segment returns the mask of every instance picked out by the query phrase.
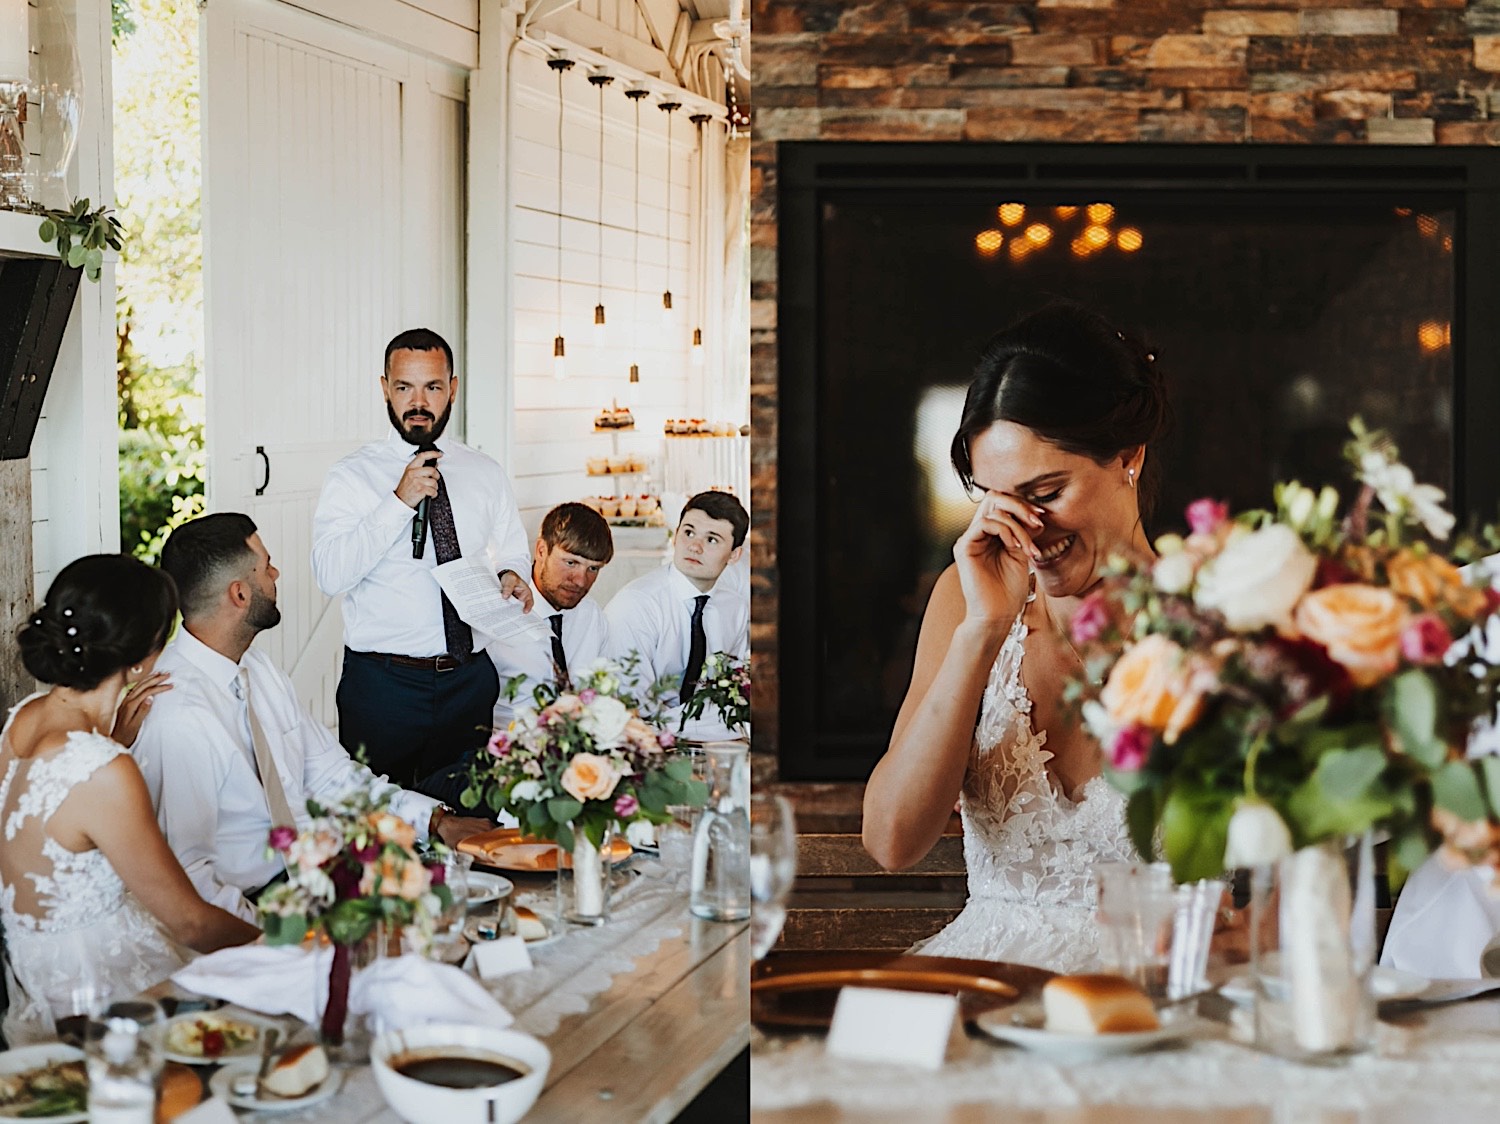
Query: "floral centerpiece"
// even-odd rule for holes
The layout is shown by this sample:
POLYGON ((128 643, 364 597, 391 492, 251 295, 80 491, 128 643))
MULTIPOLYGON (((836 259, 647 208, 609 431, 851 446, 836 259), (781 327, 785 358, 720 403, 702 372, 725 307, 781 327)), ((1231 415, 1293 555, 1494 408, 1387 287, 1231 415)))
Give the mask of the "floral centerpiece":
POLYGON ((1070 621, 1071 637, 1085 660, 1087 679, 1071 685, 1087 724, 1108 752, 1110 778, 1129 795, 1128 818, 1136 846, 1147 855, 1159 846, 1180 880, 1216 876, 1228 868, 1272 861, 1294 848, 1375 828, 1391 833, 1399 863, 1414 868, 1437 840, 1474 858, 1497 853, 1494 817, 1500 810, 1500 757, 1467 758, 1470 731, 1494 713, 1500 669, 1500 621, 1489 585, 1467 582, 1455 563, 1479 556, 1479 543, 1466 536, 1450 560, 1416 534, 1445 541, 1455 524, 1437 487, 1416 483, 1389 440, 1356 422, 1348 451, 1363 489, 1344 519, 1333 487, 1316 492, 1293 482, 1276 487, 1274 512, 1254 511, 1230 520, 1226 504, 1201 499, 1188 508, 1189 537, 1162 536, 1151 564, 1118 562, 1070 621))
POLYGON ((1478 541, 1466 535, 1448 557, 1432 544, 1446 540, 1455 525, 1438 488, 1417 482, 1386 437, 1356 422, 1346 450, 1362 488, 1342 519, 1338 492, 1287 483, 1275 489, 1275 509, 1230 517, 1226 504, 1204 499, 1187 510, 1191 535, 1160 538, 1154 561, 1118 562, 1070 620, 1071 638, 1085 661, 1085 677, 1070 685, 1087 725, 1107 751, 1109 778, 1126 793, 1130 834, 1143 856, 1162 852, 1180 881, 1217 876, 1231 868, 1254 867, 1253 900, 1280 928, 1252 921, 1254 940, 1281 944, 1268 972, 1287 973, 1257 1006, 1257 1032, 1294 1042, 1286 1052, 1319 1056, 1362 1048, 1370 1039, 1374 1007, 1366 986, 1374 948, 1371 875, 1352 890, 1343 845, 1357 838, 1357 869, 1368 871, 1372 831, 1390 836, 1394 882, 1424 859, 1434 843, 1470 861, 1500 857, 1500 756, 1474 754, 1473 732, 1493 718, 1500 675, 1500 622, 1486 576, 1467 581, 1457 566, 1482 554, 1478 541))
POLYGON ((710 704, 718 714, 724 725, 742 737, 747 736, 750 722, 750 676, 748 662, 721 651, 712 653, 705 659, 699 681, 692 697, 683 707, 681 722, 701 718, 710 704))
POLYGON ((326 934, 334 950, 327 1003, 322 1016, 323 1040, 335 1045, 342 1043, 354 949, 381 932, 381 925, 398 925, 419 944, 430 938, 437 918, 452 902, 451 892, 444 883, 443 846, 433 840, 431 855, 418 854, 416 830, 389 810, 389 796, 377 798, 366 791, 354 791, 337 806, 325 807, 310 799, 306 805, 313 822, 303 832, 283 825, 271 829, 268 846, 285 861, 288 879, 265 891, 257 906, 269 945, 299 944, 313 928, 326 934))
MULTIPOLYGON (((600 660, 573 676, 572 691, 547 682, 534 687, 532 705, 519 707, 509 728, 496 732, 473 767, 463 803, 513 815, 529 835, 554 841, 572 856, 575 889, 574 920, 598 919, 604 909, 601 856, 617 829, 635 846, 654 842, 654 826, 671 821, 668 805, 703 805, 707 787, 691 775, 691 760, 671 753, 675 735, 657 728, 638 713, 641 704, 627 691, 631 668, 600 660)), ((658 702, 654 689, 647 697, 648 708, 658 702)))

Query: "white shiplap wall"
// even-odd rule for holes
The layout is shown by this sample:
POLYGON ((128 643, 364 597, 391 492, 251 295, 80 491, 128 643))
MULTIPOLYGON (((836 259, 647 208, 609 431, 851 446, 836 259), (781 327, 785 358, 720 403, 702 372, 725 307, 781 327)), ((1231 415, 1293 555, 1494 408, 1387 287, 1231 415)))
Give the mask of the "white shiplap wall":
MULTIPOLYGON (((604 93, 604 198, 600 208, 599 97, 580 64, 563 76, 562 214, 558 210, 558 93, 556 76, 537 53, 521 50, 515 62, 513 172, 515 308, 514 452, 511 472, 527 526, 534 527, 549 506, 603 489, 585 475, 585 459, 618 450, 659 457, 665 418, 698 412, 703 399, 701 373, 690 370, 688 345, 701 312, 695 302, 697 133, 686 108, 673 114, 668 152, 668 115, 656 107, 663 97, 657 92, 640 102, 639 205, 635 206, 636 112, 619 78, 604 93), (593 414, 616 398, 635 411, 637 430, 614 437, 592 433, 593 414), (560 324, 567 343, 567 379, 552 378, 552 345, 560 324), (596 339, 592 315, 601 287, 609 324, 603 341, 596 339), (671 325, 663 324, 660 295, 670 287, 676 313, 671 325), (627 379, 631 363, 640 364, 641 382, 633 399, 627 379), (559 292, 559 228, 561 239, 561 284, 559 292)), ((593 0, 612 10, 614 0, 593 0)))

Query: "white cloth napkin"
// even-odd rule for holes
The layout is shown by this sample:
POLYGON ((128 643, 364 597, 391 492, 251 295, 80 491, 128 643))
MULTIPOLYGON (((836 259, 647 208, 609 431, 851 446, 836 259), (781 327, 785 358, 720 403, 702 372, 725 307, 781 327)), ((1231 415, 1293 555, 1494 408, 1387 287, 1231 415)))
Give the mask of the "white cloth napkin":
MULTIPOLYGON (((456 1022, 504 1028, 512 1023, 512 1016, 480 983, 457 968, 410 955, 381 959, 355 974, 350 987, 349 1014, 371 1016, 375 1033, 431 1022, 456 1022)), ((272 947, 253 945, 226 949, 198 958, 173 975, 174 982, 190 991, 223 999, 250 1010, 271 1014, 289 1014, 311 1025, 318 1020, 317 997, 326 991, 326 977, 332 962, 332 948, 325 947, 312 951, 299 947, 272 947)))

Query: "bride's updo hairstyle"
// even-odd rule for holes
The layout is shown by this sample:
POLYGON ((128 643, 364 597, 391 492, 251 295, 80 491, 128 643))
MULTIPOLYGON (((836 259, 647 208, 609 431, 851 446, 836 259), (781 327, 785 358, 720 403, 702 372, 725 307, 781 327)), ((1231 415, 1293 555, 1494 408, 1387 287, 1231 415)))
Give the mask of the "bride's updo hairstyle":
POLYGON ((1062 450, 1088 457, 1103 467, 1127 450, 1146 445, 1147 454, 1137 489, 1142 515, 1150 516, 1162 469, 1151 448, 1170 426, 1172 414, 1167 386, 1150 349, 1100 316, 1072 302, 1057 301, 1028 316, 996 335, 985 348, 966 396, 960 425, 951 445, 951 460, 966 489, 973 486, 970 442, 999 420, 1017 423, 1062 450))
POLYGON ((67 565, 54 580, 43 603, 20 629, 17 635, 24 666, 40 682, 88 691, 118 671, 138 664, 163 646, 178 607, 175 588, 169 575, 134 558, 118 555, 88 555, 67 565))

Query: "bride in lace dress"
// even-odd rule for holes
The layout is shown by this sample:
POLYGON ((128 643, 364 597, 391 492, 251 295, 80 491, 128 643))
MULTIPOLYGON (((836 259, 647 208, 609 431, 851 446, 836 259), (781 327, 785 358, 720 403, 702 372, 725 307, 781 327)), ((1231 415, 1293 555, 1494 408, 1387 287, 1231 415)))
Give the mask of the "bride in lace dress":
POLYGON ((1170 408, 1154 356, 1101 318, 1074 305, 1057 303, 1021 321, 991 341, 976 371, 952 448, 953 465, 979 506, 954 548, 955 563, 938 579, 924 614, 911 682, 887 751, 866 785, 863 832, 866 849, 887 869, 903 869, 921 860, 938 840, 957 800, 963 823, 969 894, 963 913, 919 950, 928 954, 1001 960, 1074 973, 1096 967, 1099 952, 1092 867, 1096 862, 1136 860, 1124 822, 1124 800, 1101 775, 1101 752, 1062 699, 1064 683, 1081 668, 1068 637, 1072 617, 1112 554, 1150 552, 1140 515, 1153 493, 1156 466, 1147 452, 1169 424, 1170 408))
POLYGON ((189 948, 202 952, 253 940, 259 930, 200 898, 159 832, 144 781, 134 761, 109 731, 128 740, 159 681, 149 678, 176 611, 175 591, 166 575, 122 554, 80 558, 58 574, 45 603, 18 633, 23 662, 30 673, 53 688, 30 697, 12 709, 0 735, 0 916, 4 923, 7 996, 3 1033, 11 1046, 51 1038, 57 1018, 89 1011, 103 999, 127 997, 160 981, 182 964, 189 948), (126 718, 118 722, 122 692, 129 686, 126 718))

